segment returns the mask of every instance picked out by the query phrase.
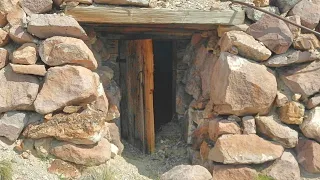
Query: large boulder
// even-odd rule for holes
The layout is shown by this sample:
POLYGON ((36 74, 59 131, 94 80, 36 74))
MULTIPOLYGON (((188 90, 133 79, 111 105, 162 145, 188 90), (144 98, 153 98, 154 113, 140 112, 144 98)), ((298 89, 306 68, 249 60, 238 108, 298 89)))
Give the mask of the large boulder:
POLYGON ((316 142, 311 140, 301 139, 298 144, 296 148, 297 154, 297 159, 298 163, 302 165, 303 168, 307 171, 311 173, 320 173, 320 144, 316 142))
POLYGON ((0 86, 2 90, 0 92, 0 113, 15 110, 33 110, 33 103, 37 96, 40 82, 38 78, 34 76, 28 75, 24 75, 13 72, 10 66, 6 66, 6 67, 0 70, 0 86))
POLYGON ((258 178, 258 172, 254 169, 248 166, 240 165, 215 165, 213 169, 213 179, 211 180, 254 180, 258 178))
POLYGON ((193 165, 178 165, 180 166, 176 166, 170 170, 160 176, 160 180, 183 180, 181 179, 188 180, 211 180, 212 178, 212 176, 210 172, 205 168, 201 166, 197 165, 191 166, 193 165))
POLYGON ((28 25, 28 32, 32 34, 41 39, 44 39, 49 38, 55 36, 65 36, 79 38, 84 40, 87 39, 87 35, 85 31, 84 30, 75 19, 69 16, 60 15, 56 14, 34 14, 30 16, 30 21, 28 25))
POLYGON ((93 72, 83 67, 79 66, 73 66, 68 65, 60 67, 53 67, 48 70, 46 76, 44 84, 34 103, 36 111, 41 114, 47 114, 57 110, 61 109, 66 106, 71 105, 78 105, 82 103, 88 103, 94 101, 97 97, 98 94, 97 89, 99 85, 95 76, 93 72))
POLYGON ((104 163, 108 160, 111 159, 111 145, 107 139, 102 139, 102 140, 97 143, 98 144, 88 145, 78 145, 66 142, 57 142, 53 141, 52 146, 51 150, 50 148, 50 153, 60 159, 71 162, 81 165, 92 166, 96 166, 104 163))
POLYGON ((214 67, 211 82, 211 99, 214 104, 214 111, 220 114, 234 114, 240 116, 260 113, 261 114, 266 114, 271 106, 276 96, 277 90, 277 84, 276 79, 273 73, 263 65, 257 64, 238 56, 223 52, 214 67))
POLYGON ((220 47, 221 51, 225 52, 229 52, 233 47, 237 48, 239 55, 240 55, 247 58, 258 61, 263 61, 268 59, 271 55, 271 51, 257 41, 251 36, 242 31, 229 31, 224 34, 221 38, 219 42, 220 47))
POLYGON ((225 164, 260 164, 265 162, 274 160, 278 158, 283 154, 284 148, 280 145, 274 144, 271 142, 265 140, 254 134, 250 134, 248 135, 224 135, 219 138, 214 147, 210 150, 208 158, 211 160, 225 164))
POLYGON ((300 126, 300 128, 302 132, 306 137, 314 139, 320 142, 320 130, 319 132, 320 126, 320 107, 315 107, 314 109, 310 110, 310 111, 307 116, 303 122, 300 126))
POLYGON ((289 49, 286 53, 272 56, 268 61, 266 61, 265 65, 269 67, 277 67, 288 66, 293 64, 302 63, 318 60, 320 60, 320 52, 316 50, 306 51, 301 51, 293 49, 289 49))
POLYGON ((293 93, 297 93, 302 95, 302 99, 304 99, 315 94, 319 92, 320 86, 319 76, 320 70, 320 61, 314 61, 314 62, 297 66, 293 66, 285 68, 279 69, 279 73, 280 77, 293 93))
POLYGON ((276 180, 300 180, 300 170, 299 165, 293 154, 291 152, 285 151, 280 158, 275 161, 272 165, 263 171, 266 175, 276 180))
POLYGON ((141 6, 145 6, 145 7, 149 6, 149 0, 94 0, 95 3, 100 4, 105 4, 122 5, 126 5, 141 6))
POLYGON ((256 121, 258 132, 259 132, 265 135, 271 139, 277 142, 278 142, 282 145, 287 148, 292 148, 296 146, 298 142, 298 132, 292 129, 286 125, 282 123, 281 122, 278 118, 276 114, 272 116, 264 116, 256 117, 256 121))
POLYGON ((19 1, 21 6, 28 15, 36 14, 40 14, 45 13, 51 10, 52 8, 53 1, 51 0, 21 0, 19 1))
POLYGON ((296 15, 300 16, 302 25, 311 29, 314 29, 317 25, 319 23, 320 17, 320 2, 317 2, 317 0, 302 0, 294 6, 288 14, 291 15, 296 15))
POLYGON ((23 112, 15 111, 9 111, 11 112, 6 112, 0 119, 0 136, 3 136, 13 142, 17 140, 20 135, 22 131, 28 124, 32 123, 36 123, 41 121, 41 114, 23 112))
POLYGON ((92 52, 82 40, 74 38, 68 37, 54 36, 56 37, 49 38, 44 41, 40 44, 39 51, 40 56, 42 61, 46 64, 50 66, 56 66, 66 64, 73 64, 80 65, 92 70, 96 69, 98 65, 96 60, 92 52))
POLYGON ((247 33, 251 35, 256 39, 257 39, 263 43, 266 47, 272 51, 277 54, 281 54, 286 52, 291 45, 293 41, 293 35, 289 28, 285 22, 279 19, 266 14, 260 19, 260 20, 253 24, 249 26, 248 30, 247 28, 247 33))
POLYGON ((37 125, 30 125, 24 130, 23 135, 28 138, 37 139, 45 138, 49 137, 53 137, 59 140, 67 141, 71 142, 75 144, 94 144, 101 140, 105 127, 105 122, 104 124, 105 117, 105 113, 100 113, 82 113, 80 114, 76 113, 67 115, 63 114, 58 114, 54 116, 48 121, 44 123, 37 125))

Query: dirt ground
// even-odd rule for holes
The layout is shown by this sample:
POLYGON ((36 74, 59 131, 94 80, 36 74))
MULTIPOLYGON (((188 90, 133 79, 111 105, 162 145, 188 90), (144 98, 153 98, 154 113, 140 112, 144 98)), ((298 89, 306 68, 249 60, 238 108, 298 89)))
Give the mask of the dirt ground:
POLYGON ((190 164, 188 156, 187 148, 187 144, 183 140, 182 131, 180 126, 177 121, 172 121, 162 127, 159 132, 156 133, 156 150, 154 154, 150 155, 145 155, 135 148, 129 144, 123 141, 125 147, 124 151, 122 155, 125 160, 129 163, 137 167, 140 174, 147 177, 151 179, 159 179, 159 176, 173 167, 177 165, 184 164, 190 164))

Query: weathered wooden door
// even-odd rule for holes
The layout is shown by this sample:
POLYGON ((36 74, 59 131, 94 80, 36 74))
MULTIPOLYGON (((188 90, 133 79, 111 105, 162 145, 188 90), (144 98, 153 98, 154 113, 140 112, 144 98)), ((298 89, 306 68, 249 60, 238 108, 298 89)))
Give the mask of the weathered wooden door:
POLYGON ((152 153, 154 151, 155 143, 153 101, 154 78, 153 77, 154 70, 153 47, 151 38, 146 40, 126 40, 119 43, 120 76, 122 96, 121 105, 121 125, 122 137, 127 140, 136 147, 140 148, 144 152, 152 153))

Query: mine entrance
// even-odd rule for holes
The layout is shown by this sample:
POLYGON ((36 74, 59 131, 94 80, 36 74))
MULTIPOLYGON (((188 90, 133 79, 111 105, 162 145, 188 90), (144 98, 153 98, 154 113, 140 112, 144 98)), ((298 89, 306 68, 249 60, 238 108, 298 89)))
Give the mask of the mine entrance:
POLYGON ((173 119, 175 110, 175 73, 174 69, 175 65, 175 42, 172 40, 161 40, 144 39, 140 40, 121 40, 119 44, 120 80, 122 94, 121 107, 121 124, 122 138, 127 140, 132 144, 140 149, 144 152, 152 152, 154 148, 156 131, 160 129, 162 125, 169 122, 173 119))

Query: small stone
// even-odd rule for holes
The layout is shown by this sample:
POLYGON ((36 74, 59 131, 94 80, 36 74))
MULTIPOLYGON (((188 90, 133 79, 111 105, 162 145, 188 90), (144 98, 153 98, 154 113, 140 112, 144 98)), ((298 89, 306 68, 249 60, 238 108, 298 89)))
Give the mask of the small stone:
POLYGON ((279 91, 277 92, 276 103, 277 107, 282 107, 283 106, 289 101, 286 95, 285 95, 279 91))
POLYGON ((300 50, 305 50, 316 49, 320 47, 320 45, 319 41, 315 35, 313 34, 301 34, 294 40, 293 44, 294 48, 300 50))
POLYGON ((224 134, 241 134, 240 127, 235 121, 231 121, 224 119, 218 118, 214 118, 209 121, 209 127, 208 131, 210 139, 216 142, 219 137, 220 136, 224 134))
POLYGON ((248 135, 224 135, 218 139, 214 147, 210 150, 208 158, 211 160, 225 164, 260 164, 265 162, 274 160, 278 158, 283 154, 284 148, 280 145, 274 144, 271 142, 265 140, 254 134, 248 135))
POLYGON ((80 177, 81 176, 81 172, 78 170, 74 164, 67 162, 64 161, 59 159, 55 159, 54 161, 50 163, 50 167, 48 168, 48 172, 54 174, 58 175, 60 178, 61 179, 76 179, 80 177))
POLYGON ((28 15, 37 14, 42 14, 47 12, 51 10, 52 8, 53 1, 51 0, 19 0, 20 4, 24 10, 28 15))
POLYGON ((320 103, 320 94, 318 94, 308 100, 307 104, 307 108, 310 109, 311 109, 319 105, 320 103))
POLYGON ((229 31, 224 34, 221 38, 219 42, 220 47, 221 51, 225 52, 229 52, 229 50, 233 47, 237 48, 239 54, 244 57, 257 61, 264 61, 268 59, 271 55, 272 54, 270 50, 268 49, 263 45, 262 45, 251 36, 242 31, 229 31))
POLYGON ((9 42, 10 38, 9 39, 9 34, 7 32, 0 28, 0 47, 2 47, 6 46, 9 42))
POLYGON ((255 117, 258 131, 259 132, 271 139, 279 143, 286 148, 292 148, 296 146, 298 142, 298 132, 292 129, 286 125, 280 122, 276 114, 271 116, 265 116, 255 117))
POLYGON ((204 161, 208 159, 208 155, 210 150, 209 144, 205 141, 203 141, 200 147, 200 156, 203 162, 204 161))
POLYGON ((254 0, 253 3, 254 3, 256 7, 264 7, 269 6, 269 0, 254 0))
POLYGON ((83 107, 81 106, 66 106, 65 108, 64 106, 63 112, 66 113, 70 114, 79 112, 79 110, 83 107))
POLYGON ((320 144, 314 141, 310 140, 301 139, 298 144, 296 148, 297 154, 297 160, 300 165, 302 165, 303 168, 310 173, 320 173, 320 144))
POLYGON ((45 120, 48 121, 52 119, 53 115, 52 113, 48 113, 50 114, 46 114, 44 117, 45 120))
POLYGON ((44 39, 49 38, 55 36, 64 36, 77 38, 85 40, 88 38, 84 30, 75 19, 69 16, 60 15, 56 14, 34 14, 30 16, 30 21, 28 25, 28 32, 32 34, 41 39, 44 39))
POLYGON ((0 118, 0 136, 3 136, 7 138, 11 141, 13 141, 17 140, 24 127, 25 127, 28 122, 28 117, 26 113, 13 111, 12 112, 8 112, 3 115, 4 116, 0 118))
POLYGON ((111 143, 111 157, 114 158, 117 154, 118 156, 119 150, 119 148, 115 145, 111 143))
POLYGON ((7 20, 11 26, 25 26, 23 25, 27 23, 27 16, 23 9, 19 6, 16 6, 14 9, 7 14, 7 20))
POLYGON ((253 116, 245 116, 242 118, 243 134, 256 134, 256 127, 255 120, 253 116))
POLYGON ((0 48, 0 69, 4 68, 8 63, 9 61, 9 54, 7 50, 3 48, 0 48))
POLYGON ((221 37, 225 34, 224 33, 231 31, 241 31, 245 32, 248 28, 249 26, 246 24, 242 24, 238 25, 227 26, 223 25, 219 25, 217 29, 218 35, 220 37, 221 37))
POLYGON ((25 74, 41 76, 45 76, 46 72, 47 72, 44 65, 22 65, 14 64, 10 64, 11 67, 14 72, 20 74, 25 74))
POLYGON ((288 14, 289 15, 296 15, 300 16, 302 25, 311 29, 314 29, 317 25, 319 23, 320 17, 320 7, 316 0, 311 1, 307 0, 302 0, 294 6, 288 14))
MULTIPOLYGON (((246 8, 246 14, 248 18, 249 19, 255 21, 255 22, 261 19, 265 13, 262 12, 252 8, 246 8)), ((266 6, 268 7, 261 7, 261 9, 262 9, 269 12, 273 14, 280 15, 280 13, 278 7, 270 6, 266 6)))
POLYGON ((292 96, 292 100, 298 102, 302 96, 301 94, 295 94, 292 96))
POLYGON ((307 115, 307 117, 300 126, 300 128, 302 132, 306 137, 314 139, 319 142, 320 142, 320 130, 319 132, 320 124, 320 120, 319 122, 320 114, 320 107, 316 107, 313 109, 311 109, 307 115))
POLYGON ((37 45, 33 43, 26 43, 13 52, 13 56, 12 63, 19 64, 31 65, 35 64, 38 58, 37 47, 37 45))
POLYGON ((184 179, 193 180, 211 180, 212 178, 212 176, 210 172, 205 168, 201 166, 197 165, 191 166, 193 165, 178 165, 180 166, 176 166, 170 170, 165 173, 161 175, 160 180, 180 180, 184 179))
POLYGON ((22 159, 29 159, 30 155, 30 153, 26 152, 24 152, 20 155, 24 158, 22 159))
POLYGON ((49 156, 49 152, 51 147, 51 143, 53 139, 54 138, 44 138, 40 139, 36 139, 34 142, 34 147, 38 156, 44 158, 49 156))
POLYGON ((239 165, 215 165, 213 169, 213 179, 211 180, 256 180, 258 177, 258 172, 254 169, 249 166, 239 165))
POLYGON ((291 45, 293 41, 293 35, 285 22, 279 19, 266 14, 260 19, 260 20, 253 24, 248 27, 247 33, 263 43, 266 47, 272 51, 277 54, 281 54, 284 53, 288 50, 291 45))
POLYGON ((292 101, 285 104, 285 105, 280 108, 280 117, 281 121, 287 124, 302 124, 304 116, 305 108, 302 104, 297 102, 292 101))
POLYGON ((26 31, 22 26, 17 25, 10 27, 9 34, 10 38, 16 43, 20 44, 29 43, 37 43, 38 40, 26 31))

